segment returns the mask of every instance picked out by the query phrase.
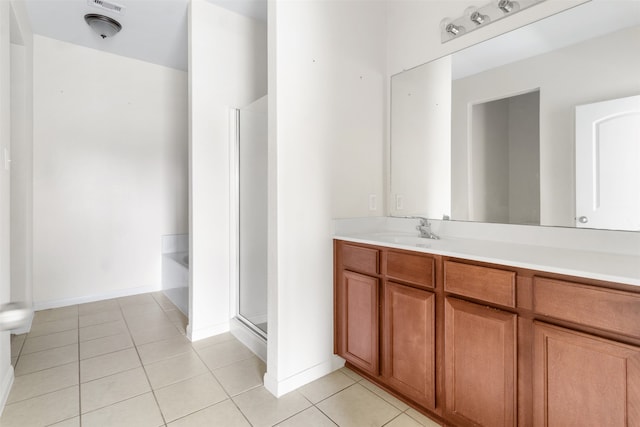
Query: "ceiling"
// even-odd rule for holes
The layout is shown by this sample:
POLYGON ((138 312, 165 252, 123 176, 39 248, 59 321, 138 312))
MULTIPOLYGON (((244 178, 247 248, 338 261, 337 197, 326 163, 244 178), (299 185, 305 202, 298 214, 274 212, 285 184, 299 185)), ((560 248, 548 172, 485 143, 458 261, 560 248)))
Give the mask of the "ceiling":
MULTIPOLYGON (((187 22, 188 0, 104 0, 123 7, 122 14, 93 5, 93 0, 25 0, 33 32, 39 35, 111 53, 181 70, 187 70, 187 22), (122 29, 116 36, 104 39, 92 31, 83 18, 86 13, 96 13, 106 15, 120 22, 122 29)), ((248 17, 266 21, 267 0, 207 0, 207 1, 248 17)))

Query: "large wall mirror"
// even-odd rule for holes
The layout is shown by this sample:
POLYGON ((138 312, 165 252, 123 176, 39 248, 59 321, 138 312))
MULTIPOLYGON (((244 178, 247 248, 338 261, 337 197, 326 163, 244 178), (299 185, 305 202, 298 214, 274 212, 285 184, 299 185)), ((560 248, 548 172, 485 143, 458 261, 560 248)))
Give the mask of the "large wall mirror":
POLYGON ((390 211, 393 216, 419 215, 437 219, 448 217, 453 220, 640 231, 640 2, 594 0, 394 76, 391 80, 391 108, 390 211))

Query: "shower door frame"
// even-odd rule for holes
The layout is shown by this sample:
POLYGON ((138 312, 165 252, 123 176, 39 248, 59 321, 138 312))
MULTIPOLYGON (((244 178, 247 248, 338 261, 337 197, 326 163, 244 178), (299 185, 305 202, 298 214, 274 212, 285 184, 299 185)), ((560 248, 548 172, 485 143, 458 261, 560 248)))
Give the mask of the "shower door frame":
POLYGON ((235 289, 235 318, 253 333, 266 341, 268 334, 248 319, 241 314, 240 301, 241 270, 240 267, 241 261, 240 257, 241 245, 241 232, 240 221, 241 217, 240 196, 240 170, 241 166, 240 159, 241 127, 241 122, 240 109, 232 109, 232 114, 234 114, 235 130, 234 144, 232 165, 233 169, 233 195, 234 199, 232 204, 234 212, 232 212, 234 220, 235 259, 234 291, 235 289))

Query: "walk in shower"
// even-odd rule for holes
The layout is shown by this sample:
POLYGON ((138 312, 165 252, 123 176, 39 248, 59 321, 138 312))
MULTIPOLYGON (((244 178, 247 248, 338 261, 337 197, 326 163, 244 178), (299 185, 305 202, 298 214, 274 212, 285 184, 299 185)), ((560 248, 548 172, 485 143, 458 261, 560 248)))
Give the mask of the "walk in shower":
POLYGON ((237 318, 259 335, 266 339, 267 329, 267 98, 266 96, 236 111, 237 202, 238 223, 237 250, 238 273, 237 282, 237 318))

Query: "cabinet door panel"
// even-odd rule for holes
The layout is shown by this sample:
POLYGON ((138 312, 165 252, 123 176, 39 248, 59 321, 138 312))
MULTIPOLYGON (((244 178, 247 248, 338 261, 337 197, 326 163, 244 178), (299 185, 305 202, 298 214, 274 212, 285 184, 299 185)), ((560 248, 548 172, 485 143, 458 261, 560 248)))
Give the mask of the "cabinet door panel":
POLYGON ((393 283, 386 283, 384 297, 384 333, 383 337, 384 359, 384 372, 385 380, 396 390, 419 403, 431 408, 435 407, 435 297, 433 293, 393 283))
POLYGON ((451 298, 445 300, 445 384, 446 394, 445 407, 448 414, 465 424, 470 423, 489 427, 514 426, 516 421, 516 359, 517 355, 516 346, 517 315, 451 298))
POLYGON ((339 350, 339 355, 355 365, 375 375, 379 374, 379 279, 348 271, 344 271, 338 287, 339 321, 338 331, 341 336, 339 350))
POLYGON ((535 323, 534 331, 534 426, 579 426, 583 427, 626 426, 640 426, 640 348, 623 344, 570 330, 541 323, 535 323))

